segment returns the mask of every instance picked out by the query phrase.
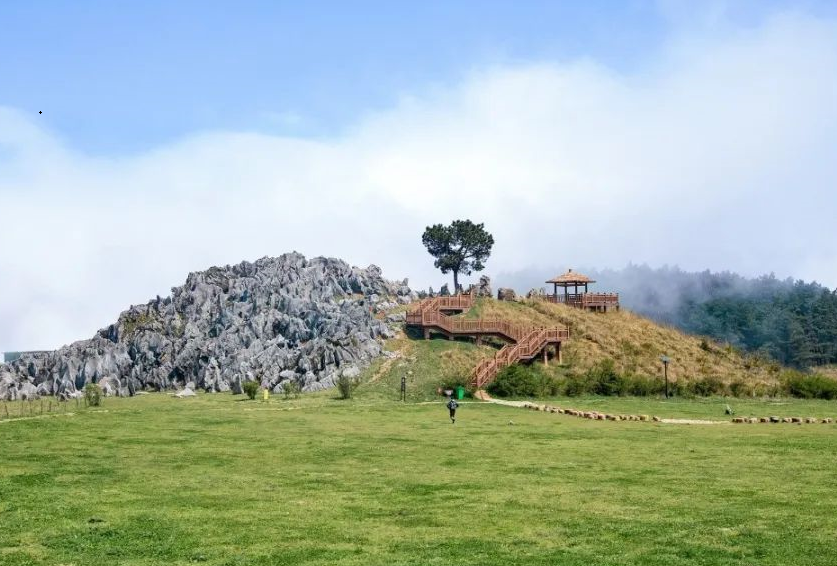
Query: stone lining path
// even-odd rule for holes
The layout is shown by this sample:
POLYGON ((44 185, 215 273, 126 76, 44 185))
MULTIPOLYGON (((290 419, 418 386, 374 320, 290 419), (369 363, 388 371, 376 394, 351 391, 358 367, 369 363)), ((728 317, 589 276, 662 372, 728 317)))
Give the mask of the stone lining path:
POLYGON ((512 401, 493 398, 484 391, 479 391, 474 395, 478 399, 491 403, 552 413, 556 413, 594 420, 623 421, 659 422, 667 424, 706 425, 719 425, 765 423, 791 423, 800 424, 804 423, 811 424, 817 423, 830 424, 834 422, 832 418, 796 417, 735 417, 730 420, 719 420, 672 418, 661 418, 657 416, 613 414, 590 410, 567 409, 548 405, 542 405, 526 401, 512 401))

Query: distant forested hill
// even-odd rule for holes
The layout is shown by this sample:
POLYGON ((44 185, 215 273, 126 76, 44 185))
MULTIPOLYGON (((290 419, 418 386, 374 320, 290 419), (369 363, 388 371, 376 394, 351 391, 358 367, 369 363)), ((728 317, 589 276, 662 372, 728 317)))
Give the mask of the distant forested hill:
MULTIPOLYGON (((729 272, 715 273, 707 271, 695 273, 669 267, 654 269, 647 266, 630 265, 623 270, 581 270, 598 281, 591 290, 618 291, 625 307, 656 320, 673 325, 687 332, 709 336, 752 352, 760 352, 790 366, 805 367, 837 363, 837 292, 817 284, 789 279, 780 280, 771 275, 750 279, 729 272)), ((498 283, 525 291, 559 272, 560 268, 553 273, 534 270, 498 276, 498 283)))

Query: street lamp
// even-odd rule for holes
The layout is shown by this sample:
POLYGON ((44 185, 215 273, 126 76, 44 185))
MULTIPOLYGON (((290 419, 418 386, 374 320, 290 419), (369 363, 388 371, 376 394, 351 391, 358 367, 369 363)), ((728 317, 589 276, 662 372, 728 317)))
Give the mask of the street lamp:
POLYGON ((660 358, 664 366, 665 391, 665 395, 667 399, 669 396, 667 372, 668 365, 671 360, 668 356, 664 355, 663 354, 660 358))

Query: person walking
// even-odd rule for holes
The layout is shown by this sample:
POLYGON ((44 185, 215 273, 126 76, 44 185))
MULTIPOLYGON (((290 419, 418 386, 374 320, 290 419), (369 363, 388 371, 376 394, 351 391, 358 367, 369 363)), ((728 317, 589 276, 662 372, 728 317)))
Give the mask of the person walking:
POLYGON ((450 417, 452 424, 455 424, 455 417, 456 409, 458 408, 458 404, 456 400, 451 396, 447 403, 447 408, 449 409, 450 417))

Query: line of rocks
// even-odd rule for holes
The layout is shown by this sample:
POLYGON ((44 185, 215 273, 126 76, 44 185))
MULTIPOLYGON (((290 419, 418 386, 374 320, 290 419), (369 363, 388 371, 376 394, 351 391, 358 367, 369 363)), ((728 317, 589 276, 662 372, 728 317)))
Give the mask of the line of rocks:
MULTIPOLYGON (((519 406, 532 410, 568 415, 593 420, 663 422, 661 418, 657 416, 628 414, 614 414, 557 407, 526 402, 519 406)), ((736 424, 775 423, 812 424, 816 423, 829 424, 835 421, 829 417, 819 419, 814 417, 785 417, 771 416, 769 417, 734 417, 731 422, 736 424)))
POLYGON ((594 420, 623 421, 638 421, 661 422, 661 418, 657 416, 652 416, 644 414, 639 415, 629 414, 615 414, 603 413, 596 411, 585 411, 574 409, 568 409, 546 405, 541 405, 527 402, 520 406, 531 410, 562 414, 594 420))
POLYGON ((732 419, 732 423, 741 424, 768 423, 777 423, 812 424, 816 423, 829 424, 833 422, 833 419, 828 417, 819 419, 814 417, 786 417, 771 416, 767 417, 735 417, 732 419))

